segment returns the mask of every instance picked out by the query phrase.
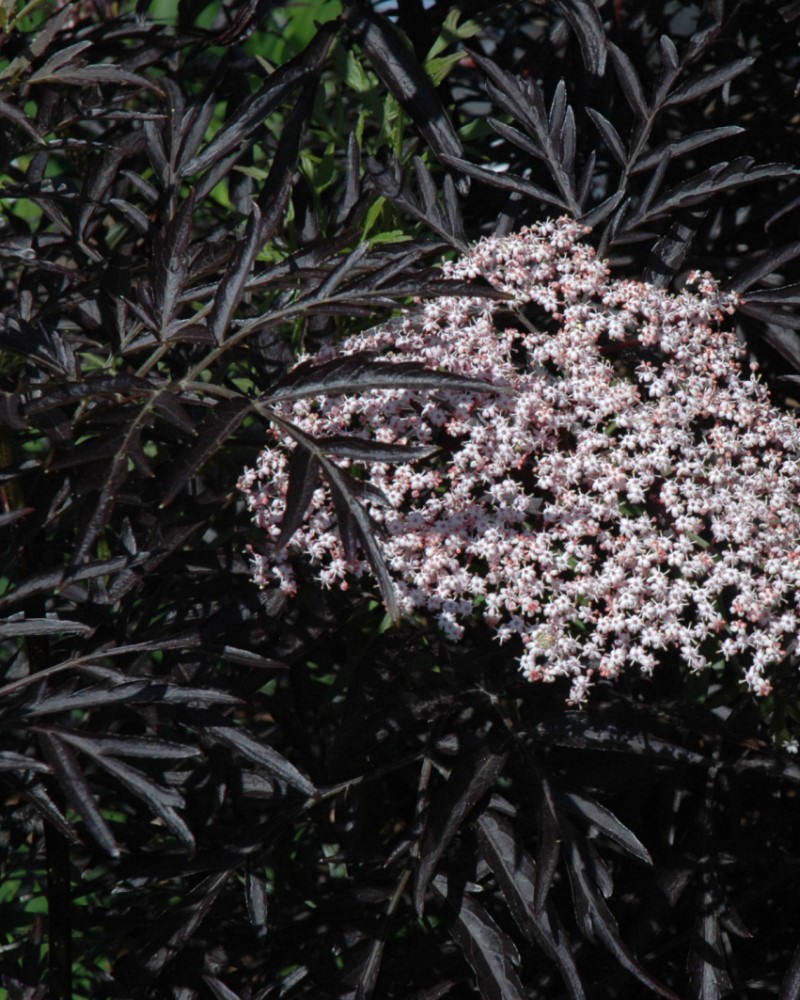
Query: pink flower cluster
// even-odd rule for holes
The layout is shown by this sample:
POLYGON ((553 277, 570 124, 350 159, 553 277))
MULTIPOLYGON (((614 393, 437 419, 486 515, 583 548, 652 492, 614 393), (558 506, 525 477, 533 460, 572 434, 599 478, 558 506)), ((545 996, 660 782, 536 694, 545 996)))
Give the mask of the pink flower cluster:
MULTIPOLYGON (((506 302, 468 297, 439 298, 400 318, 320 353, 318 360, 364 351, 479 378, 495 387, 492 392, 374 390, 362 395, 287 402, 283 415, 315 437, 347 434, 382 442, 440 445, 438 458, 415 464, 374 463, 361 472, 388 500, 386 507, 364 496, 369 513, 384 529, 382 548, 403 611, 433 616, 449 639, 459 640, 466 621, 481 615, 501 643, 514 639, 521 669, 531 680, 571 679, 570 701, 583 701, 594 677, 613 678, 630 667, 649 674, 666 651, 674 651, 693 672, 736 658, 749 688, 761 695, 771 690, 766 670, 784 657, 800 621, 800 424, 770 404, 763 383, 742 373, 738 339, 719 325, 737 301, 722 294, 709 274, 691 275, 692 291, 673 294, 632 280, 616 280, 581 239, 586 230, 565 218, 478 243, 465 258, 444 266, 447 276, 464 280, 481 276, 512 297, 506 302), (528 317, 549 313, 544 325, 528 317)), ((324 586, 347 587, 348 577, 369 573, 367 561, 346 562, 329 494, 320 482, 304 523, 284 551, 276 551, 293 441, 278 434, 239 482, 267 545, 254 559, 255 581, 294 591, 293 559, 310 557, 324 586)))

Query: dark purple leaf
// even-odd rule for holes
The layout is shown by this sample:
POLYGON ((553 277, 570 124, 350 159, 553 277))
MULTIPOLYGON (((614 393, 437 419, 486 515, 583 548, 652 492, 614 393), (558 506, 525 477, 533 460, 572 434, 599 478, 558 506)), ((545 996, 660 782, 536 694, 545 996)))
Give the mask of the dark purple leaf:
POLYGON ((167 506, 174 500, 196 472, 221 448, 236 431, 253 408, 251 401, 245 397, 227 400, 218 404, 197 431, 197 442, 178 465, 174 473, 169 479, 160 504, 162 508, 167 506))
POLYGON ((536 869, 535 874, 535 889, 533 897, 534 913, 540 914, 545 912, 550 892, 561 855, 561 834, 552 790, 548 778, 540 769, 538 776, 538 798, 536 811, 537 833, 536 869))
POLYGON ((674 992, 649 975, 639 963, 622 939, 615 919, 603 897, 609 888, 598 880, 598 863, 592 855, 589 845, 566 825, 562 824, 564 836, 564 853, 567 864, 576 912, 580 923, 589 938, 597 937, 622 967, 649 989, 668 1000, 681 1000, 674 992))
POLYGON ((318 446, 333 457, 349 459, 362 462, 401 463, 411 462, 430 457, 439 450, 436 446, 423 446, 395 444, 385 444, 377 441, 344 435, 315 439, 318 446))
POLYGON ((302 523, 320 479, 322 467, 318 459, 307 449, 297 444, 290 459, 288 470, 288 486, 286 494, 280 534, 276 542, 277 550, 285 547, 302 523))
POLYGON ((120 857, 120 850, 111 831, 98 806, 90 786, 71 748, 54 733, 39 730, 38 735, 39 741, 66 798, 70 805, 82 818, 90 835, 103 850, 112 857, 116 858, 120 857))
POLYGON ((558 803, 586 821, 608 836, 634 857, 648 865, 654 864, 651 855, 631 830, 616 817, 613 813, 600 803, 593 799, 583 795, 561 790, 557 797, 558 803))
POLYGON ((284 757, 272 748, 258 740, 241 727, 235 726, 214 726, 204 727, 203 733, 211 740, 239 753, 242 757, 264 769, 268 773, 289 785, 308 797, 313 797, 317 792, 312 782, 284 757))
POLYGON ((616 129, 601 113, 591 108, 586 108, 587 113, 600 133, 607 147, 619 164, 624 168, 627 164, 627 153, 616 129))
POLYGON ((455 888, 452 881, 438 874, 432 884, 454 917, 449 932, 464 954, 475 975, 482 1000, 525 1000, 526 993, 513 966, 519 965, 519 954, 513 942, 498 926, 488 912, 466 893, 455 888))
POLYGON ((176 791, 156 783, 141 771, 113 757, 97 753, 93 741, 73 733, 60 732, 60 736, 63 740, 91 757, 95 764, 113 776, 130 792, 146 804, 149 808, 184 845, 190 852, 194 851, 194 837, 185 822, 176 810, 185 806, 183 797, 176 791))
POLYGON ((727 972, 716 895, 707 881, 698 897, 700 910, 696 919, 689 962, 689 987, 692 996, 698 1000, 719 1000, 734 987, 727 972))
POLYGON ((459 158, 447 155, 442 157, 448 164, 476 179, 480 180, 491 186, 523 194, 552 205, 567 212, 570 208, 563 199, 541 187, 516 175, 497 172, 473 164, 459 158))
POLYGON ((592 0, 556 0, 556 5, 575 33, 580 46, 584 64, 589 74, 600 78, 604 73, 606 58, 606 35, 596 2, 592 0))
POLYGON ((76 847, 83 847, 75 830, 52 799, 44 786, 38 783, 31 783, 18 780, 16 776, 12 778, 7 775, 6 779, 12 784, 43 819, 48 822, 72 845, 76 847))
POLYGON ((258 939, 263 942, 267 935, 267 922, 268 902, 266 888, 266 881, 263 872, 255 870, 252 866, 248 866, 245 872, 245 895, 247 908, 250 921, 258 939))
POLYGON ((587 713, 577 712, 568 712, 537 724, 532 732, 535 739, 576 748, 626 753, 662 760, 666 763, 709 766, 708 758, 678 745, 670 743, 644 730, 606 721, 597 721, 587 713))
POLYGON ((776 305, 767 304, 763 305, 758 305, 748 298, 739 307, 738 311, 754 318, 772 327, 788 330, 800 330, 800 316, 795 312, 785 310, 776 305))
POLYGON ((14 771, 49 772, 50 768, 47 765, 40 761, 12 751, 0 751, 0 771, 14 771))
POLYGON ((253 204, 247 223, 245 233, 237 249, 235 257, 218 286, 211 312, 208 319, 208 330, 216 343, 221 343, 227 332, 234 314, 240 303, 256 257, 263 245, 261 212, 257 204, 253 204))
POLYGON ((390 22, 367 7, 345 4, 343 17, 357 43, 363 50, 376 74, 406 110, 425 138, 434 154, 441 160, 445 155, 458 157, 462 155, 462 145, 432 83, 390 22))
POLYGON ((633 174, 656 167, 663 159, 671 160, 710 143, 738 134, 746 130, 742 127, 733 125, 707 129, 697 132, 681 140, 673 141, 660 145, 646 155, 636 161, 630 172, 633 174))
POLYGON ((649 116, 648 106, 640 79, 628 55, 612 42, 607 41, 607 47, 623 93, 634 113, 637 123, 645 122, 649 116))
POLYGON ((420 855, 413 877, 413 899, 416 910, 421 916, 428 886, 445 851, 471 811, 493 786, 507 759, 507 753, 499 753, 486 749, 475 754, 461 758, 456 764, 447 782, 432 798, 420 846, 420 855))
POLYGON ((240 995, 236 993, 228 987, 220 980, 217 977, 209 975, 203 975, 203 980, 206 984, 214 997, 218 1000, 241 1000, 240 995))
POLYGON ((265 120, 297 87, 316 74, 324 63, 338 27, 335 21, 320 26, 315 36, 304 51, 278 68, 269 76, 259 92, 246 101, 233 118, 224 125, 201 153, 191 159, 182 167, 181 174, 185 177, 201 172, 218 163, 262 125, 265 120))
POLYGON ((231 876, 230 869, 220 872, 216 872, 205 878, 186 895, 179 906, 167 911, 156 924, 149 940, 162 941, 166 938, 166 943, 159 945, 154 951, 141 961, 141 968, 147 975, 154 975, 160 972, 181 950, 192 937, 212 908, 220 893, 231 876), (177 922, 177 929, 172 930, 177 922))
POLYGON ((663 106, 668 107, 684 103, 702 96, 714 89, 720 87, 752 66, 755 61, 755 57, 745 57, 688 81, 670 94, 666 100, 663 106))
POLYGON ((257 231, 261 246, 278 231, 283 221, 290 197, 303 137, 312 115, 317 86, 317 78, 315 77, 304 85, 300 96, 283 126, 270 170, 259 194, 258 204, 261 214, 260 226, 257 231))
POLYGON ((510 823, 491 809, 486 809, 478 819, 478 833, 482 855, 490 867, 515 921, 527 938, 540 946, 558 967, 570 1000, 584 1000, 585 994, 566 933, 550 899, 538 913, 533 905, 537 882, 535 863, 510 823))
POLYGON ((0 636, 13 637, 67 634, 88 635, 94 634, 94 628, 81 622, 54 618, 23 618, 18 620, 12 620, 0 621, 0 636))
POLYGON ((45 142, 26 114, 18 108, 4 100, 0 99, 0 117, 5 118, 11 121, 19 127, 32 139, 39 145, 45 142))
MULTIPOLYGON (((800 944, 798 944, 794 951, 790 965, 782 982, 780 990, 777 1000, 800 1000, 800 944)), ((798 14, 800 17, 800 10, 798 14)))
POLYGON ((653 217, 695 205, 706 200, 711 196, 729 190, 738 190, 745 185, 769 179, 783 179, 800 172, 797 168, 789 164, 764 164, 754 166, 751 157, 741 157, 729 163, 718 164, 690 178, 671 190, 649 210, 648 216, 653 217))
POLYGON ((545 159, 547 155, 546 150, 537 142, 516 128, 489 116, 487 120, 488 124, 500 135, 505 139, 531 155, 539 159, 545 159))
POLYGON ((431 369, 414 362, 378 361, 376 355, 365 352, 333 359, 322 364, 314 364, 311 359, 298 365, 271 390, 263 402, 270 404, 320 395, 334 396, 367 391, 374 389, 455 390, 481 392, 504 392, 504 389, 476 379, 431 369))
POLYGON ((762 278, 779 270, 783 265, 800 256, 800 242, 795 242, 778 249, 768 251, 761 256, 754 265, 735 276, 726 286, 726 290, 742 294, 762 278))
POLYGON ((758 289, 748 293, 745 298, 746 303, 760 302, 761 303, 772 303, 782 305, 800 305, 800 284, 793 284, 776 287, 758 289))

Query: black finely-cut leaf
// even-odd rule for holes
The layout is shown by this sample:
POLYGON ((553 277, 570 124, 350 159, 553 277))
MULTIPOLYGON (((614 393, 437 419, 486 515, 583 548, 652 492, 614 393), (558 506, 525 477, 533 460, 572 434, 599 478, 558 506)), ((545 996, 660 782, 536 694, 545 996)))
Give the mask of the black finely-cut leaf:
POLYGON ((158 784, 143 772, 111 756, 97 753, 93 741, 76 734, 61 731, 60 738, 91 758, 95 764, 113 776, 132 794, 146 804, 149 808, 190 852, 194 851, 195 844, 193 835, 183 819, 176 810, 185 806, 184 798, 175 790, 158 784))
POLYGON ((436 446, 392 444, 345 435, 338 435, 317 439, 318 445, 333 457, 344 458, 362 462, 403 463, 416 461, 430 457, 440 449, 436 446))
POLYGON ((290 197, 301 148, 303 136, 310 122, 317 90, 317 79, 312 77, 303 87, 299 98, 284 123, 270 169, 258 197, 258 203, 262 217, 259 232, 262 245, 278 231, 283 221, 290 197))
POLYGON ((525 125, 531 136, 541 143, 546 140, 548 127, 548 118, 541 89, 533 79, 527 79, 524 84, 518 78, 475 50, 467 50, 469 55, 486 74, 490 82, 486 87, 491 100, 514 118, 525 125))
POLYGON ((539 785, 537 799, 536 813, 537 839, 535 885, 533 900, 534 912, 538 914, 545 912, 546 907, 561 854, 561 833, 553 794, 548 777, 540 768, 537 776, 539 785))
POLYGON ((252 402, 244 396, 240 398, 225 400, 217 405, 197 431, 197 442, 183 459, 179 461, 177 469, 168 482, 163 495, 160 506, 165 508, 174 500, 196 472, 218 451, 237 430, 252 409, 252 402))
POLYGON ((342 284, 359 266, 369 253, 369 244, 362 243, 353 251, 345 255, 336 263, 328 274, 310 296, 312 300, 325 300, 331 297, 342 284))
POLYGON ((360 499, 361 483, 351 477, 323 454, 317 453, 330 490, 338 520, 339 531, 347 559, 351 561, 355 558, 355 544, 357 539, 378 583, 387 612, 394 623, 400 622, 400 612, 394 583, 387 567, 382 549, 376 537, 378 527, 365 509, 360 499))
POLYGON ((567 824, 563 824, 564 842, 564 854, 567 865, 576 913, 579 923, 589 939, 596 937, 613 956, 619 964, 649 989, 668 1000, 681 1000, 676 994, 651 976, 640 964, 621 938, 616 921, 604 899, 608 889, 602 882, 598 882, 598 863, 591 853, 590 845, 574 831, 570 830, 567 824))
POLYGON ((695 922, 691 951, 688 965, 691 996, 697 1000, 719 1000, 732 989, 732 983, 727 971, 716 894, 707 880, 699 897, 700 911, 695 922))
POLYGON ((280 534, 275 544, 278 550, 284 548, 301 525, 320 480, 322 467, 318 459, 309 451, 298 444, 294 449, 288 466, 288 485, 284 505, 284 511, 280 534))
POLYGON ((648 865, 654 864, 651 855, 631 830, 603 805, 592 798, 576 793, 561 790, 557 796, 557 802, 601 831, 634 857, 648 865))
POLYGON ((662 35, 659 41, 659 46, 662 62, 665 68, 672 70, 678 69, 679 64, 679 53, 674 43, 670 37, 666 35, 662 35))
MULTIPOLYGON (((351 983, 355 986, 355 1000, 368 1000, 373 994, 378 980, 385 944, 385 940, 382 936, 374 939, 367 946, 365 956, 359 960, 357 967, 345 976, 344 982, 349 987, 351 983)), ((345 994, 341 994, 352 996, 352 993, 345 994)))
POLYGON ((184 112, 180 125, 180 139, 177 145, 176 166, 176 172, 180 175, 184 175, 184 165, 195 156, 208 130, 218 104, 217 96, 213 93, 201 104, 193 104, 184 112))
POLYGON ((416 991, 411 994, 406 995, 402 1000, 438 1000, 447 995, 456 984, 455 981, 446 981, 436 985, 436 986, 416 991))
POLYGON ((748 303, 755 302, 780 304, 781 305, 800 305, 800 284, 793 284, 770 288, 764 288, 749 292, 744 299, 748 303))
POLYGON ((442 875, 437 875, 432 883, 435 890, 440 895, 453 918, 448 930, 452 938, 460 948, 474 973, 482 1000, 525 1000, 526 993, 513 966, 519 965, 519 954, 511 938, 501 930, 487 911, 465 892, 452 889, 452 882, 442 875))
POLYGON ((257 765, 275 777, 307 796, 312 797, 317 793, 313 783, 285 758, 271 747, 258 740, 240 726, 212 726, 204 727, 203 732, 211 740, 237 752, 248 761, 257 765))
POLYGON ((30 783, 21 781, 15 776, 6 776, 6 780, 22 794, 27 802, 72 845, 78 847, 82 846, 78 834, 52 799, 43 785, 39 783, 30 783))
POLYGON ((116 142, 100 156, 91 163, 81 191, 76 238, 82 241, 85 237, 87 225, 101 205, 105 211, 104 200, 111 185, 117 178, 123 161, 143 148, 144 144, 143 136, 136 132, 116 142))
POLYGON ((612 42, 607 41, 607 46, 621 88, 624 95, 635 115, 637 123, 645 121, 649 114, 648 106, 640 79, 636 70, 628 55, 612 42))
POLYGON ((445 154, 458 157, 462 155, 462 145, 436 90, 417 60, 389 21, 365 7, 346 2, 342 16, 354 38, 365 53, 377 75, 408 113, 436 156, 441 159, 445 154))
POLYGON ((510 390, 477 379, 432 369, 415 362, 395 362, 378 360, 379 356, 368 351, 336 358, 322 364, 315 364, 311 358, 294 367, 262 400, 269 405, 319 395, 335 396, 368 391, 372 389, 457 390, 477 392, 502 393, 510 390))
POLYGON ((161 314, 161 328, 158 332, 161 339, 165 336, 167 328, 179 305, 179 297, 185 285, 192 257, 190 246, 196 196, 193 189, 183 202, 175 215, 155 241, 153 256, 153 271, 152 278, 157 307, 161 314))
POLYGON ((138 207, 129 202, 119 198, 110 198, 109 203, 121 213, 140 235, 146 234, 150 227, 150 219, 147 214, 138 207))
POLYGON ((40 761, 12 751, 0 751, 0 771, 14 771, 49 772, 50 768, 44 763, 40 761))
POLYGON ((130 560, 125 555, 109 560, 101 560, 68 572, 63 568, 29 576, 25 581, 0 598, 0 611, 38 593, 50 593, 68 583, 74 583, 118 572, 127 566, 130 560))
POLYGON ((176 956, 192 937, 215 903, 219 894, 231 876, 231 869, 209 875, 204 879, 187 894, 179 905, 163 914, 156 924, 151 935, 151 940, 162 940, 166 937, 166 942, 141 961, 141 967, 149 975, 156 975, 176 956))
POLYGON ((581 749, 626 753, 658 759, 668 763, 709 766, 709 759, 705 756, 664 740, 642 729, 615 722, 597 720, 586 712, 566 712, 563 714, 539 723, 532 729, 534 739, 581 749))
POLYGON ((755 57, 745 57, 688 81, 672 92, 664 102, 663 107, 668 107, 687 102, 702 96, 710 91, 723 85, 751 67, 755 61, 755 57))
POLYGON ((162 759, 173 760, 181 760, 202 755, 199 748, 152 737, 112 736, 87 736, 81 732, 82 740, 91 742, 95 752, 102 755, 107 755, 158 760, 162 759))
POLYGON ((171 392, 160 392, 154 399, 154 409, 158 415, 168 423, 192 437, 196 436, 196 425, 184 408, 171 392))
MULTIPOLYGON (((800 1000, 800 944, 798 944, 794 951, 790 965, 782 982, 779 995, 776 1000, 800 1000)), ((800 10, 798 14, 800 17, 800 10)))
POLYGON ((20 128, 32 139, 39 144, 44 144, 45 141, 26 114, 20 109, 4 100, 0 99, 0 118, 5 118, 12 122, 20 128))
POLYGON ((708 144, 740 133, 746 130, 742 127, 733 125, 708 129, 697 132, 683 139, 662 144, 636 161, 629 173, 633 174, 655 167, 665 158, 670 160, 708 144))
POLYGON ((550 899, 541 911, 537 912, 533 903, 536 884, 536 868, 533 859, 526 850, 512 824, 492 809, 486 809, 478 819, 478 836, 483 857, 491 869, 515 922, 528 939, 538 944, 558 967, 570 1000, 584 1000, 585 993, 566 933, 550 899))
POLYGON ((348 138, 348 144, 346 160, 346 169, 344 177, 344 192, 338 200, 333 216, 334 225, 338 228, 343 227, 358 204, 361 196, 361 152, 355 132, 351 132, 348 138))
POLYGON ((523 178, 513 174, 496 172, 479 166, 457 157, 446 155, 441 158, 450 165, 474 178, 482 181, 488 185, 532 197, 565 211, 569 211, 569 207, 563 199, 541 187, 523 178))
POLYGON ((337 21, 330 21, 321 26, 305 50, 275 70, 267 79, 259 92, 249 99, 230 121, 224 124, 204 150, 185 164, 181 172, 183 178, 201 172, 218 163, 262 125, 267 117, 289 96, 294 89, 319 72, 325 60, 338 30, 337 21))
POLYGON ((413 901, 418 914, 422 915, 427 888, 445 851, 471 811, 493 786, 507 759, 507 754, 484 749, 475 754, 461 758, 455 765, 447 781, 434 795, 430 804, 424 831, 420 843, 420 854, 413 876, 413 901))
POLYGON ((602 76, 605 68, 606 56, 606 37, 601 18, 595 0, 555 0, 557 6, 577 37, 586 69, 593 76, 602 76))
POLYGON ((721 163, 701 172, 672 189, 649 210, 647 214, 652 217, 675 211, 680 208, 690 207, 706 200, 711 196, 729 190, 738 190, 742 185, 755 183, 769 179, 782 179, 799 174, 800 170, 791 164, 778 163, 755 165, 752 157, 740 157, 729 163, 721 163))
POLYGON ((793 330, 771 322, 760 334, 761 339, 776 351, 791 364, 795 371, 800 372, 800 336, 793 330))
POLYGON ((73 634, 90 636, 95 632, 94 628, 82 622, 52 618, 25 618, 18 620, 8 620, 0 622, 0 636, 15 637, 42 635, 73 634))
POLYGON ((236 993, 215 976, 207 975, 203 975, 203 980, 206 984, 214 997, 218 1000, 241 1000, 240 995, 236 993))
POLYGON ((762 278, 776 271, 784 264, 800 256, 800 240, 778 249, 768 251, 752 266, 741 272, 725 285, 725 290, 739 293, 743 293, 762 278))
POLYGON ((68 68, 57 70, 45 76, 42 69, 29 78, 29 83, 51 83, 81 86, 97 84, 125 84, 149 89, 159 93, 159 87, 145 77, 125 70, 118 66, 103 64, 84 67, 68 68))
POLYGON ((262 236, 261 212, 257 204, 252 204, 244 235, 238 246, 235 256, 219 284, 208 320, 208 330, 216 343, 221 343, 227 332, 234 314, 240 303, 256 257, 263 245, 262 236))
POLYGON ((250 864, 245 871, 244 887, 246 903, 249 919, 259 941, 265 940, 267 935, 267 922, 268 904, 266 879, 262 871, 256 871, 250 864))
MULTIPOLYGON (((240 699, 226 692, 161 683, 143 679, 116 684, 112 687, 93 686, 62 694, 54 694, 26 704, 20 711, 27 717, 37 717, 42 715, 103 706, 118 703, 128 703, 145 704, 149 703, 176 704, 196 703, 201 704, 240 704, 240 699)), ((99 652, 98 659, 103 656, 99 652)))
POLYGON ((594 109, 586 107, 586 111, 599 132, 609 150, 620 165, 624 168, 627 164, 627 154, 621 139, 615 127, 599 112, 594 109))
POLYGON ((69 804, 82 818, 90 835, 101 848, 112 857, 116 858, 120 856, 120 850, 112 833, 98 806, 90 786, 71 748, 54 733, 39 730, 38 735, 39 742, 50 765, 69 804))
POLYGON ((289 670, 289 665, 285 662, 273 659, 256 652, 227 644, 220 646, 210 646, 205 643, 205 647, 225 661, 259 669, 282 670, 289 670))
POLYGON ((650 252, 643 276, 645 281, 659 288, 666 288, 682 266, 691 248, 694 239, 708 212, 708 208, 702 207, 694 210, 687 209, 679 213, 666 234, 657 241, 650 252))
POLYGON ((791 330, 800 330, 800 315, 785 310, 776 305, 759 305, 747 299, 739 305, 738 311, 754 318, 764 323, 791 330))
POLYGON ((545 159, 547 155, 546 150, 537 142, 518 129, 490 116, 487 121, 494 131, 510 142, 531 155, 539 159, 545 159))
POLYGON ((625 190, 618 190, 588 212, 579 217, 579 221, 584 225, 590 228, 593 228, 606 219, 620 204, 625 198, 625 190))
POLYGON ((455 187, 449 174, 445 177, 444 187, 447 216, 442 210, 435 198, 425 197, 425 191, 430 192, 433 182, 426 167, 418 157, 414 158, 415 175, 426 205, 421 205, 408 184, 404 181, 402 167, 393 159, 387 166, 371 156, 366 163, 370 179, 377 191, 393 204, 420 221, 444 238, 450 246, 454 245, 464 252, 467 245, 455 187))

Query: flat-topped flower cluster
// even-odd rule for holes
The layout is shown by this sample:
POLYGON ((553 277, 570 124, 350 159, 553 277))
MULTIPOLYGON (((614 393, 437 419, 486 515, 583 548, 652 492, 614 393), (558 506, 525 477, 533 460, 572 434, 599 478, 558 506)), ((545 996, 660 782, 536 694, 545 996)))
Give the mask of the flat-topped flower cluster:
MULTIPOLYGON (((632 280, 615 280, 582 238, 586 231, 574 222, 559 219, 501 238, 484 239, 444 271, 453 279, 484 278, 511 297, 506 302, 477 297, 441 297, 392 322, 321 352, 318 361, 363 351, 486 380, 493 392, 377 390, 347 397, 306 399, 284 404, 284 416, 317 438, 346 434, 382 442, 440 445, 437 455, 419 464, 368 464, 360 474, 389 501, 385 506, 364 495, 369 514, 384 529, 381 545, 403 611, 432 615, 450 639, 460 639, 466 621, 481 616, 502 644, 513 639, 521 669, 531 680, 571 679, 570 700, 581 702, 594 677, 610 678, 631 667, 649 674, 667 652, 697 672, 720 660, 737 662, 751 690, 769 692, 768 667, 784 657, 800 623, 800 425, 770 404, 763 384, 742 372, 740 344, 721 322, 736 306, 708 274, 691 275, 691 290, 676 295, 632 280)), ((294 591, 293 561, 309 557, 323 585, 347 588, 349 579, 369 572, 367 561, 346 562, 329 493, 320 483, 304 522, 285 550, 277 551, 293 441, 279 433, 239 482, 258 525, 266 532, 266 547, 253 558, 256 582, 294 591)))

